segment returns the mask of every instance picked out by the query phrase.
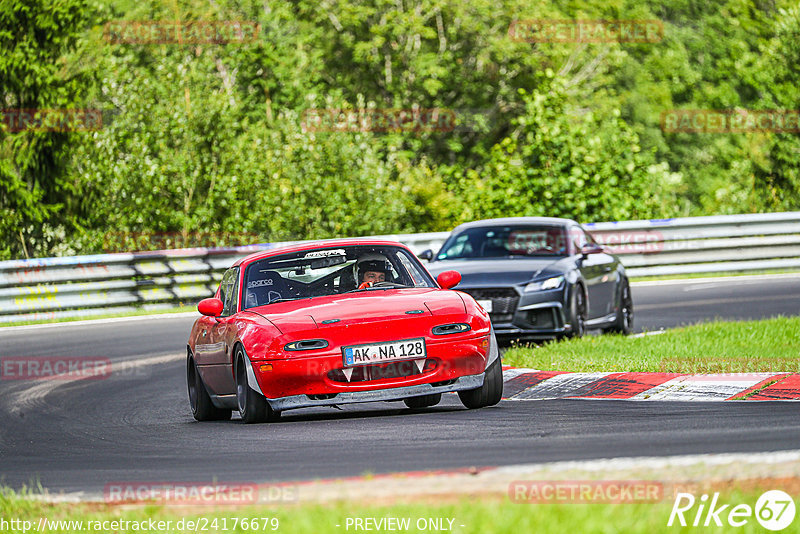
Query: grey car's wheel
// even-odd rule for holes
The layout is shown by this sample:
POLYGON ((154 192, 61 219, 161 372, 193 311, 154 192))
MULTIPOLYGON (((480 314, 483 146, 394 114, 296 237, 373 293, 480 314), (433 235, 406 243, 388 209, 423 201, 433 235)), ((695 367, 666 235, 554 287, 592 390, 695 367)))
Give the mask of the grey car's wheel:
POLYGON ((187 361, 187 380, 188 392, 190 404, 194 418, 198 421, 227 420, 231 418, 231 410, 218 408, 214 406, 206 389, 203 383, 193 358, 188 356, 187 361))
POLYGON ((576 284, 570 298, 570 307, 572 315, 571 323, 572 325, 571 331, 567 335, 568 338, 580 338, 585 334, 586 328, 585 324, 586 318, 586 301, 582 286, 576 284))
POLYGON ((503 390, 503 383, 502 368, 499 356, 489 366, 485 372, 484 382, 482 386, 476 389, 458 392, 459 397, 464 406, 470 409, 480 408, 495 405, 501 401, 503 390))
POLYGON ((246 365, 244 359, 247 357, 240 346, 236 352, 236 393, 239 412, 243 422, 248 423, 261 423, 276 420, 280 417, 280 412, 273 411, 264 396, 252 389, 249 385, 247 380, 246 365))
POLYGON ((626 277, 620 283, 620 303, 617 312, 616 320, 613 326, 607 329, 606 332, 617 333, 628 335, 632 333, 633 329, 633 321, 634 317, 632 295, 631 297, 630 285, 626 277))
POLYGON ((427 395, 414 397, 404 399, 404 402, 408 408, 415 409, 419 409, 434 406, 441 401, 442 394, 439 393, 427 395))

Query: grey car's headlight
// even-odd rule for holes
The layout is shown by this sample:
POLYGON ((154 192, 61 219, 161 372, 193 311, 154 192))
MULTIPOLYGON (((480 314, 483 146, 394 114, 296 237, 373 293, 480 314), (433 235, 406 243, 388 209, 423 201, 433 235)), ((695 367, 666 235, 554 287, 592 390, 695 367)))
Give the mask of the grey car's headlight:
POLYGON ((562 276, 552 277, 541 281, 533 282, 526 285, 524 292, 542 291, 543 290, 559 289, 563 284, 565 279, 563 275, 562 276))

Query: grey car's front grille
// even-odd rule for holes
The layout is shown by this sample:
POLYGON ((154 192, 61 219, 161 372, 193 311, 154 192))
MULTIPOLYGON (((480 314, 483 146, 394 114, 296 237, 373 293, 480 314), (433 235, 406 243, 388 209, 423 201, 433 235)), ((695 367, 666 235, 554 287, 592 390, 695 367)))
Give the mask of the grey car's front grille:
POLYGON ((492 310, 490 313, 490 319, 494 322, 510 322, 517 308, 520 296, 514 288, 474 288, 472 289, 458 289, 470 295, 477 300, 492 300, 492 310))

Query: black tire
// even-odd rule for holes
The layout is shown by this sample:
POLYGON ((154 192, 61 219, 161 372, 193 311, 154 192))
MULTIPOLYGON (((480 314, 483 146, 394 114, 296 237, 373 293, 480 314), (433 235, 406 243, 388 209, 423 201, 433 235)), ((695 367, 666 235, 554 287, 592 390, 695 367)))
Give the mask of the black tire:
POLYGON ((459 397, 463 405, 470 409, 482 408, 495 405, 501 401, 503 390, 503 383, 502 368, 499 356, 489 366, 485 372, 484 382, 482 386, 476 389, 458 392, 459 397))
POLYGON ((574 288, 570 297, 571 329, 565 337, 572 338, 582 338, 586 331, 585 323, 586 319, 586 301, 582 286, 578 284, 574 288))
POLYGON ((194 418, 199 421, 229 420, 231 417, 231 410, 218 408, 213 404, 192 357, 187 357, 187 386, 190 404, 194 418))
POLYGON ((280 413, 273 410, 264 396, 252 389, 247 382, 247 376, 244 358, 247 358, 241 346, 237 347, 235 358, 236 388, 237 401, 240 415, 243 422, 248 424, 255 423, 262 423, 276 420, 280 417, 280 413))
POLYGON ((605 332, 627 335, 631 334, 633 330, 633 322, 634 316, 633 305, 629 282, 627 278, 623 278, 620 287, 620 297, 616 320, 613 326, 605 330, 605 332))
POLYGON ((442 397, 441 393, 427 395, 414 397, 404 399, 404 402, 408 408, 415 409, 419 409, 434 406, 440 402, 442 397))

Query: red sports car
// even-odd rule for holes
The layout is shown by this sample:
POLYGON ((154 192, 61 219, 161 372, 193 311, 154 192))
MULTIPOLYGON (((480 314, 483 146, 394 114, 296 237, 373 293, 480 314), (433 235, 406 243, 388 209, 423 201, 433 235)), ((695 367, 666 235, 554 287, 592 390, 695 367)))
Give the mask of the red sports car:
POLYGON ((283 410, 361 402, 403 400, 410 409, 432 406, 440 402, 442 393, 457 392, 466 408, 479 408, 499 403, 503 386, 500 358, 488 314, 469 295, 451 290, 461 279, 456 271, 442 272, 435 281, 411 251, 399 243, 376 240, 343 240, 302 244, 253 254, 236 262, 224 275, 214 298, 202 300, 197 308, 203 316, 192 327, 187 349, 187 380, 191 409, 196 420, 229 419, 235 409, 247 423, 275 420, 283 410))

